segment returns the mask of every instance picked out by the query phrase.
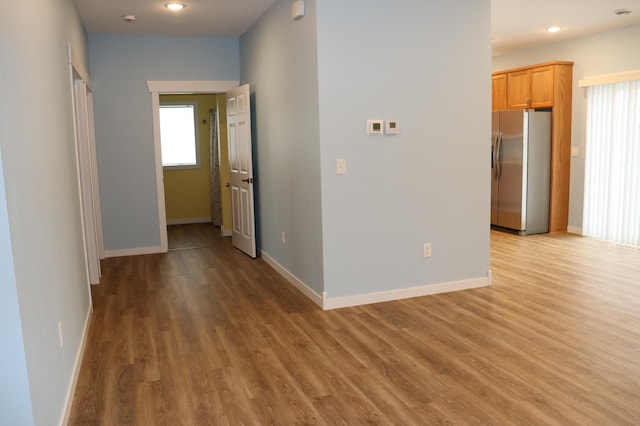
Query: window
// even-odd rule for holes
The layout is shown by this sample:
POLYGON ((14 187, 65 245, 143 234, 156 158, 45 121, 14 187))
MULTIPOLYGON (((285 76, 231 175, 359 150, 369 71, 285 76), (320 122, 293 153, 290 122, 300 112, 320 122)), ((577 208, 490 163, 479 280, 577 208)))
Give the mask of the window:
POLYGON ((198 147, 195 121, 196 117, 196 108, 195 104, 162 104, 159 111, 160 123, 161 148, 162 162, 163 167, 173 167, 182 168, 199 167, 199 162, 198 147))
POLYGON ((612 242, 636 247, 640 247, 640 80, 596 85, 587 88, 587 124, 584 215, 583 231, 585 235, 612 242))

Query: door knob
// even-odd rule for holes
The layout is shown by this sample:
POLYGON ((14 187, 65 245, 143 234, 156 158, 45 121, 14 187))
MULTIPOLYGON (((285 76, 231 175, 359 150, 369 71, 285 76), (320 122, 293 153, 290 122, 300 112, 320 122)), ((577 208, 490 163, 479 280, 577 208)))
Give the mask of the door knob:
POLYGON ((242 179, 242 182, 251 183, 255 182, 254 181, 254 179, 252 178, 245 178, 247 179, 242 179))

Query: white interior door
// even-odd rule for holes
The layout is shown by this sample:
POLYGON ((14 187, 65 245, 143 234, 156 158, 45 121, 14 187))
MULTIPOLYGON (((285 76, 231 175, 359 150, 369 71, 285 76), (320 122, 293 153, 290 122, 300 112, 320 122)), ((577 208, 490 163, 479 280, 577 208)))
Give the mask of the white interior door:
POLYGON ((93 181, 96 175, 91 171, 95 166, 92 161, 91 148, 91 124, 86 83, 81 78, 75 78, 73 84, 75 125, 76 129, 76 149, 82 216, 86 257, 89 279, 91 284, 98 284, 101 276, 100 264, 99 235, 96 217, 96 207, 94 202, 98 195, 95 191, 97 184, 93 181))
POLYGON ((232 232, 232 243, 236 247, 252 257, 256 258, 255 224, 252 153, 251 128, 250 93, 249 85, 244 85, 227 92, 227 117, 230 175, 230 185, 232 204, 233 227, 232 232))

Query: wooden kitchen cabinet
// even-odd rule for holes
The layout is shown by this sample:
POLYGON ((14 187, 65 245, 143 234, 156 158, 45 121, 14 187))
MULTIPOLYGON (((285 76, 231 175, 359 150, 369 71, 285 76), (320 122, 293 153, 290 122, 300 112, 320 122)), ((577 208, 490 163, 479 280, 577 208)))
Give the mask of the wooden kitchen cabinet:
POLYGON ((522 70, 513 72, 507 73, 507 101, 508 109, 519 109, 528 108, 530 97, 530 70, 522 70))
POLYGON ((551 107, 554 103, 554 70, 553 66, 547 66, 543 67, 538 67, 530 69, 530 85, 531 89, 529 107, 532 108, 538 108, 551 107))
POLYGON ((549 228, 549 232, 567 232, 568 223, 570 172, 572 92, 572 82, 573 62, 555 61, 530 66, 496 72, 492 74, 493 89, 492 110, 535 108, 550 108, 552 112, 552 137, 549 228))
POLYGON ((541 66, 543 67, 528 68, 506 73, 507 79, 507 104, 509 109, 538 108, 551 107, 553 104, 553 82, 554 70, 553 66, 541 66))
POLYGON ((507 109, 507 74, 500 74, 492 76, 492 110, 494 111, 503 110, 507 109))

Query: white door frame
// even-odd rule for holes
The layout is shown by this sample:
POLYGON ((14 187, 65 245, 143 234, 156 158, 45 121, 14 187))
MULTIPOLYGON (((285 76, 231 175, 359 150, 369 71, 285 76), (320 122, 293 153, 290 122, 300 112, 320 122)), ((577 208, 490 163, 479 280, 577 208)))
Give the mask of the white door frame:
POLYGON ((156 171, 156 179, 158 206, 158 220, 161 252, 168 252, 167 222, 164 189, 164 180, 161 154, 159 110, 160 106, 159 94, 212 94, 225 93, 234 88, 239 86, 239 81, 234 80, 232 81, 227 80, 225 81, 147 81, 148 90, 151 94, 153 120, 154 148, 156 171))

